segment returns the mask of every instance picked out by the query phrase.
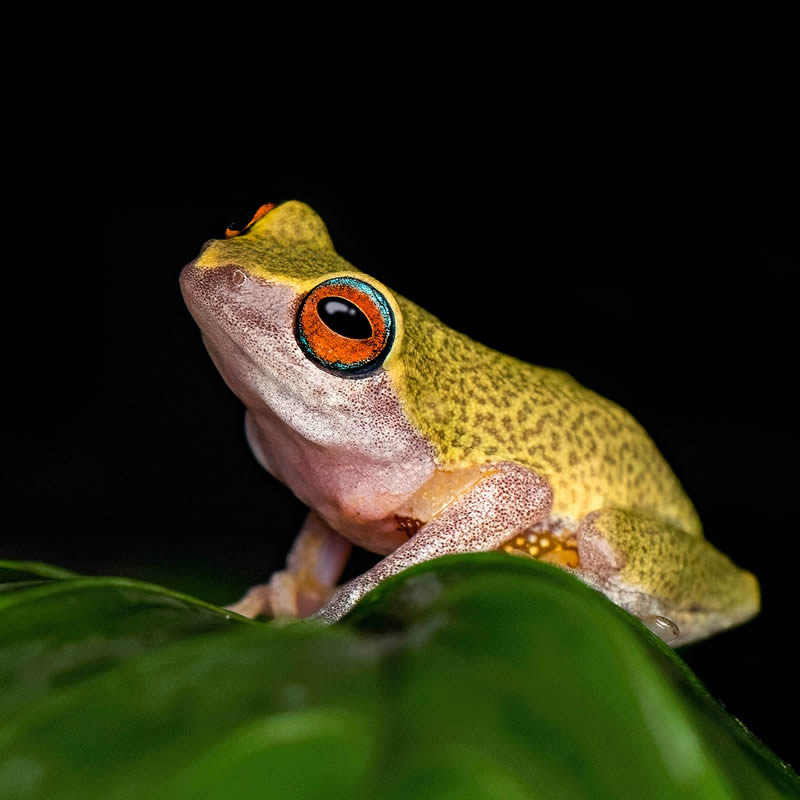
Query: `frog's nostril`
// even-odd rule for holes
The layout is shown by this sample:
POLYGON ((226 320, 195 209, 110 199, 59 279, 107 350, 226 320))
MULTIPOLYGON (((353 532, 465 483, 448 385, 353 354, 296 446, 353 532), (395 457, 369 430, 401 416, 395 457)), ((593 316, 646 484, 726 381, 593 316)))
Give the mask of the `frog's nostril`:
POLYGON ((232 272, 231 279, 233 283, 237 288, 243 286, 246 281, 247 281, 247 277, 244 272, 238 269, 236 269, 232 272))

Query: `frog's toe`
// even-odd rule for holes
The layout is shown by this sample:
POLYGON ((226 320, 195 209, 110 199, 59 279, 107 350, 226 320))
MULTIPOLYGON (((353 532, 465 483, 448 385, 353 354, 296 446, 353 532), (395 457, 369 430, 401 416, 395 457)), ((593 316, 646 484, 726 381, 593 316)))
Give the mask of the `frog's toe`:
POLYGON ((238 614, 252 619, 262 615, 268 616, 272 614, 271 591, 270 584, 261 584, 250 588, 244 596, 236 603, 226 606, 225 608, 238 614))

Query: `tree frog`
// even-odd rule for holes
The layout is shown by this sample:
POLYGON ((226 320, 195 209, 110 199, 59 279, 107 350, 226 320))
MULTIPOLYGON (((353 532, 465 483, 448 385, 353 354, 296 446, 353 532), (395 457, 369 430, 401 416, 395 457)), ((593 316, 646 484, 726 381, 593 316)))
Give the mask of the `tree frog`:
POLYGON ((495 550, 547 561, 573 574, 640 619, 672 645, 687 643, 751 618, 759 609, 759 586, 753 574, 740 569, 705 540, 696 510, 647 433, 624 409, 579 384, 567 373, 528 364, 486 347, 456 331, 338 255, 321 218, 304 202, 262 206, 247 224, 229 227, 224 238, 209 241, 180 275, 182 293, 210 355, 226 383, 244 403, 246 438, 257 461, 310 508, 283 569, 230 608, 246 616, 303 617, 336 622, 380 582, 412 565, 446 554, 495 550), (374 567, 346 584, 336 586, 354 544, 384 556, 374 567))

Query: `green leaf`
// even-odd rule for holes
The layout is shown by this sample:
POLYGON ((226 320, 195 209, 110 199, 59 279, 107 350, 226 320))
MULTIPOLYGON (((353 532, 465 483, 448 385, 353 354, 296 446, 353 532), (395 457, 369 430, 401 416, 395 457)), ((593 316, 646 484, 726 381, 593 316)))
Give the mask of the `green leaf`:
POLYGON ((12 582, 41 579, 61 579, 77 577, 76 573, 66 569, 39 562, 23 561, 15 562, 0 560, 0 584, 12 582))
POLYGON ((635 620, 564 572, 542 563, 493 554, 448 557, 410 569, 374 590, 340 625, 255 623, 173 591, 121 578, 85 578, 40 565, 0 563, 0 711, 0 798, 94 799, 339 798, 769 798, 800 796, 797 778, 709 696, 678 656, 635 620))

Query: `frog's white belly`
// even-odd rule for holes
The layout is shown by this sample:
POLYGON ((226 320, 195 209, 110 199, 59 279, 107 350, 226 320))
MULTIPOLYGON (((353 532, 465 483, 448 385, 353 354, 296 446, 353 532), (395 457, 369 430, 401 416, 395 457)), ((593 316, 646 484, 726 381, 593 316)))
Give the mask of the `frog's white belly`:
POLYGON ((408 506, 412 497, 433 475, 435 468, 432 458, 415 448, 416 452, 407 452, 390 461, 361 454, 355 457, 347 447, 337 448, 314 446, 267 410, 256 413, 249 409, 246 416, 247 440, 258 462, 281 482, 285 483, 302 502, 314 509, 337 531, 356 544, 377 553, 390 553, 409 538, 399 525, 395 515, 408 506))

